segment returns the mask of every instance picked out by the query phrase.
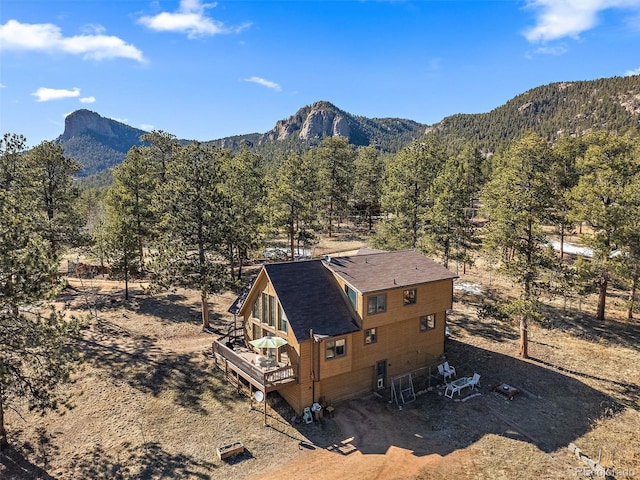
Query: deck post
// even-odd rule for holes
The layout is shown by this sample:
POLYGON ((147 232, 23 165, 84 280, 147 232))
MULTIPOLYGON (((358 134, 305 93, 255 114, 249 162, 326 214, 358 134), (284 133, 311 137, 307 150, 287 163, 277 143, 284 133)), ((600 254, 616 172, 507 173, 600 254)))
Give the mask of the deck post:
POLYGON ((265 388, 264 401, 264 425, 265 427, 268 426, 267 421, 267 393, 265 388))

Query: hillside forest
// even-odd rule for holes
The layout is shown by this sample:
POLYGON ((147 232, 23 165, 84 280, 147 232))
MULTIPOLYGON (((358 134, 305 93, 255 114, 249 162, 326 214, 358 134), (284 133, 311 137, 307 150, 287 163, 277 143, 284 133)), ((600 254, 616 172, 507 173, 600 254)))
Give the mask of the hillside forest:
POLYGON ((636 292, 640 271, 640 138, 606 131, 594 131, 581 136, 563 136, 554 142, 528 131, 490 155, 472 143, 448 143, 429 133, 391 154, 370 145, 357 147, 341 136, 329 137, 305 152, 288 154, 269 161, 245 147, 235 151, 197 142, 183 143, 167 132, 155 131, 143 134, 140 141, 112 171, 113 182, 106 188, 81 188, 73 181, 81 165, 66 156, 61 145, 47 141, 28 151, 24 136, 6 133, 0 142, 0 444, 7 444, 2 411, 26 400, 30 408, 44 410, 65 402, 64 392, 55 387, 70 380, 77 361, 71 346, 83 327, 83 319, 67 318, 49 303, 62 286, 56 274, 64 254, 74 248, 125 283, 145 277, 152 293, 180 286, 200 292, 203 328, 209 328, 209 296, 226 289, 243 288, 248 263, 263 257, 266 247, 277 247, 291 261, 314 246, 322 234, 332 238, 347 225, 356 226, 373 249, 415 249, 451 268, 466 268, 479 256, 512 279, 519 293, 517 298, 485 306, 483 314, 515 318, 520 326, 520 356, 527 357, 527 323, 546 321, 539 304, 542 293, 576 299, 597 294, 597 318, 605 322, 608 290, 612 285, 628 290, 628 319, 637 311, 636 292), (568 256, 563 252, 564 238, 570 234, 592 253, 588 256, 568 256), (550 244, 550 238, 560 238, 559 251, 550 244))

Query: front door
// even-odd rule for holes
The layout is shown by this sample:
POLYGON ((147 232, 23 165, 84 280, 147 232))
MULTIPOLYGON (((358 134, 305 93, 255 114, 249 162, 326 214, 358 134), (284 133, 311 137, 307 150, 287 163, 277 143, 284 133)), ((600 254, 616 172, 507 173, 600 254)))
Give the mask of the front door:
POLYGON ((377 361, 376 368, 376 389, 382 389, 386 387, 387 360, 377 361))

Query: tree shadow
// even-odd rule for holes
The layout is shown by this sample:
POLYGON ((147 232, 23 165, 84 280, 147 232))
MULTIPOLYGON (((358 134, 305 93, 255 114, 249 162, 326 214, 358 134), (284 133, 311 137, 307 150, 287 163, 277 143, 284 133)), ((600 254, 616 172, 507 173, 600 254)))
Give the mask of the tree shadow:
POLYGON ((452 320, 448 326, 454 326, 454 334, 456 328, 462 329, 470 335, 484 338, 500 342, 518 338, 518 333, 512 324, 508 321, 489 318, 481 320, 473 316, 459 312, 455 312, 448 317, 452 320))
POLYGON ((573 336, 590 341, 601 342, 614 346, 624 346, 636 350, 640 350, 640 321, 625 321, 614 319, 608 319, 603 322, 599 321, 596 316, 585 314, 584 312, 566 311, 561 308, 548 305, 544 305, 544 313, 547 319, 552 319, 551 327, 568 333, 573 336))
MULTIPOLYGON (((46 470, 29 460, 29 454, 23 450, 25 446, 20 449, 10 445, 0 451, 0 477, 4 480, 23 480, 27 479, 34 480, 55 480, 55 478, 46 472, 46 470)), ((25 447, 29 449, 30 445, 25 447)))
POLYGON ((198 480, 210 480, 212 476, 205 472, 216 469, 217 465, 213 463, 195 459, 186 455, 174 454, 167 452, 157 443, 147 443, 134 449, 130 449, 115 455, 108 454, 100 445, 96 446, 89 455, 77 455, 72 459, 67 471, 76 478, 89 478, 95 480, 125 480, 133 478, 142 480, 149 479, 172 478, 186 478, 198 480))
POLYGON ((465 391, 462 397, 445 398, 442 388, 427 391, 425 384, 413 385, 419 394, 414 402, 403 405, 401 409, 386 399, 373 396, 337 403, 333 419, 322 419, 321 422, 335 422, 338 426, 336 434, 327 436, 327 430, 299 428, 301 432, 315 445, 324 445, 328 442, 343 443, 345 438, 363 454, 383 454, 393 446, 411 451, 417 456, 436 454, 443 456, 472 445, 487 435, 496 435, 529 443, 546 453, 558 451, 588 432, 596 420, 614 415, 627 408, 638 409, 637 398, 640 386, 633 384, 622 384, 614 396, 603 393, 582 382, 539 361, 525 361, 450 339, 448 349, 448 358, 458 371, 458 376, 470 376, 475 372, 481 373, 481 386, 475 392, 465 391), (512 384, 522 392, 512 401, 493 391, 493 387, 502 383, 512 384))
POLYGON ((226 388, 226 383, 220 378, 224 373, 203 362, 201 353, 180 354, 161 349, 154 338, 146 335, 134 335, 114 323, 104 320, 98 320, 91 331, 86 333, 83 339, 77 347, 83 352, 86 361, 108 375, 113 381, 126 383, 140 392, 157 396, 166 391, 172 392, 175 403, 183 407, 203 414, 207 413, 203 399, 210 395, 215 396, 223 405, 238 401, 231 388, 226 388))

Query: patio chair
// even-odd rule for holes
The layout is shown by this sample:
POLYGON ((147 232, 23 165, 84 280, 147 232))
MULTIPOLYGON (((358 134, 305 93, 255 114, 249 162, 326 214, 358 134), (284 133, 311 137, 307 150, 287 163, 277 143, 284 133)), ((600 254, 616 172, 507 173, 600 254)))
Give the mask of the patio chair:
POLYGON ((440 375, 444 378, 445 382, 451 377, 451 372, 447 370, 445 370, 445 365, 443 364, 439 364, 438 367, 438 371, 440 375))
POLYGON ((469 384, 469 385, 472 390, 476 388, 476 386, 480 386, 480 374, 476 373, 474 373, 473 377, 470 379, 469 384))
POLYGON ((452 375, 455 376, 457 376, 456 371, 456 369, 452 366, 449 365, 448 361, 443 363, 445 372, 447 372, 449 377, 452 375))

